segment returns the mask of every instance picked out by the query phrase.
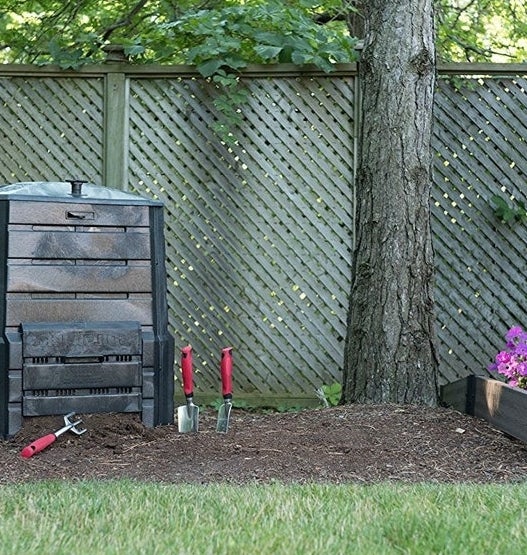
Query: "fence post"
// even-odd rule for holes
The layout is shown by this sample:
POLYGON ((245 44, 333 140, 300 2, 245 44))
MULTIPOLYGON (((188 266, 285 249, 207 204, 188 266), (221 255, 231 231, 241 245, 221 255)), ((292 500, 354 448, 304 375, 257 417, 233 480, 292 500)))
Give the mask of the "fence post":
POLYGON ((109 72, 106 76, 105 84, 104 115, 104 141, 103 164, 103 177, 105 186, 124 190, 128 190, 128 158, 129 124, 128 120, 129 112, 129 84, 125 73, 109 72))

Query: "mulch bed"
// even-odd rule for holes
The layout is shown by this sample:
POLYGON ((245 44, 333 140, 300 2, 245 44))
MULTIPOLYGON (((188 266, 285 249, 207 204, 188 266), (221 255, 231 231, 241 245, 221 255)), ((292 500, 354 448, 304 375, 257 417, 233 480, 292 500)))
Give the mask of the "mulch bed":
POLYGON ((179 434, 177 424, 145 428, 136 414, 102 414, 80 415, 87 432, 79 437, 67 432, 48 448, 28 459, 20 457, 21 449, 39 437, 60 428, 63 423, 61 417, 45 417, 25 418, 23 427, 15 437, 0 442, 0 485, 48 479, 66 480, 130 478, 135 480, 177 483, 212 483, 216 482, 243 483, 282 481, 288 483, 354 483, 367 484, 385 481, 408 483, 424 482, 449 483, 502 483, 523 481, 527 473, 527 445, 491 428, 486 422, 450 409, 415 406, 379 405, 351 405, 341 407, 286 413, 269 413, 234 410, 228 434, 215 433, 216 413, 210 408, 200 414, 200 431, 196 434, 179 434))

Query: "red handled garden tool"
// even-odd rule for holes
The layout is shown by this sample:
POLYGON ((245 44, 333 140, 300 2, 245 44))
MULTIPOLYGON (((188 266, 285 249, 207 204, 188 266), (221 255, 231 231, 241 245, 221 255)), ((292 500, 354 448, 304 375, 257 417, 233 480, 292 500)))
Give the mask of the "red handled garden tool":
POLYGON ((25 458, 29 458, 38 453, 53 443, 57 438, 59 436, 68 431, 70 431, 78 435, 85 433, 87 429, 79 429, 78 427, 82 422, 82 420, 78 420, 72 423, 71 418, 75 415, 74 411, 64 416, 64 426, 60 429, 53 433, 48 434, 36 440, 21 450, 21 456, 25 458))
POLYGON ((228 347, 221 350, 221 369, 222 393, 224 401, 219 410, 216 431, 225 433, 228 431, 230 414, 232 407, 232 347, 228 347))
POLYGON ((183 388, 186 399, 186 405, 178 407, 178 428, 180 433, 198 432, 199 422, 199 407, 193 403, 193 373, 192 348, 190 345, 181 349, 181 363, 183 388))

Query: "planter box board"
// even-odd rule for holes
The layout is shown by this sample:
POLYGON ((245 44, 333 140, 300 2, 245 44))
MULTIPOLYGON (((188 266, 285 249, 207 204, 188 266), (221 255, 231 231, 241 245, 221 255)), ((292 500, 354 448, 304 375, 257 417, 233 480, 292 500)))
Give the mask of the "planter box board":
POLYGON ((527 391, 512 387, 503 382, 482 376, 471 376, 441 387, 441 400, 444 404, 457 410, 487 421, 494 427, 509 435, 521 440, 527 442, 527 391))

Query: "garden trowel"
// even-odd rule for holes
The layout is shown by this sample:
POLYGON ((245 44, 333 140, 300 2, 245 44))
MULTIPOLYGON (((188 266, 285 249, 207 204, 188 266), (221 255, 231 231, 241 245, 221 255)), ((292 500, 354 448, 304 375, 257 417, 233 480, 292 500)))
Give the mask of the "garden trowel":
POLYGON ((228 347, 221 350, 221 373, 222 387, 223 403, 220 407, 218 414, 217 426, 216 431, 225 433, 228 431, 230 414, 232 407, 232 347, 228 347))
POLYGON ((192 349, 191 345, 181 348, 181 362, 183 389, 186 399, 186 405, 178 406, 178 428, 180 433, 198 432, 199 424, 199 407, 194 404, 193 399, 193 372, 192 349))

